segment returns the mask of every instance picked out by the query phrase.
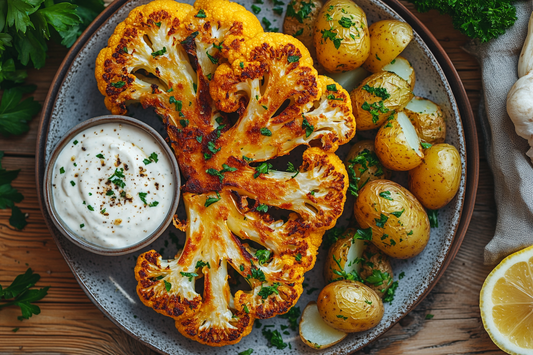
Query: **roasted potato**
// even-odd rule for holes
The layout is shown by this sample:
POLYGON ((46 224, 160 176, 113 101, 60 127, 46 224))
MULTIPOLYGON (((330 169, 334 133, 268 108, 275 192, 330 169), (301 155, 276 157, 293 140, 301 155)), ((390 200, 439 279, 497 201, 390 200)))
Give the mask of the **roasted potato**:
POLYGON ((416 76, 415 71, 408 60, 401 56, 398 56, 390 63, 383 67, 383 71, 393 72, 409 83, 412 91, 414 90, 416 80, 416 76))
POLYGON ((450 202, 458 191, 460 184, 462 169, 460 155, 456 148, 448 144, 437 144, 432 146, 424 151, 425 156, 422 164, 409 172, 409 189, 418 199, 423 206, 433 210, 441 208, 450 202))
POLYGON ((405 113, 411 121, 421 141, 432 144, 442 143, 445 141, 446 133, 446 124, 443 112, 439 106, 431 101, 420 97, 415 97, 407 104, 404 110, 405 113))
POLYGON ((293 0, 288 4, 286 14, 283 25, 283 33, 291 35, 301 41, 308 49, 313 59, 315 67, 319 73, 326 72, 319 63, 317 57, 313 39, 315 22, 322 7, 321 1, 317 0, 293 0))
POLYGON ((390 120, 380 128, 375 138, 375 152, 381 162, 386 168, 397 171, 407 171, 413 169, 422 163, 424 155, 420 142, 414 127, 404 112, 402 111, 391 116, 390 120))
POLYGON ((343 234, 339 240, 330 247, 324 266, 324 276, 327 283, 344 279, 360 281, 372 289, 382 298, 387 289, 392 285, 393 277, 393 271, 387 255, 386 255, 367 240, 363 239, 366 237, 365 231, 359 231, 355 228, 348 228, 343 234))
POLYGON ((323 288, 318 297, 317 304, 318 310, 323 320, 333 328, 346 333, 364 331, 372 328, 378 324, 382 318, 384 313, 384 309, 382 301, 374 291, 360 282, 343 280, 334 282, 327 285, 323 288))
POLYGON ((315 349, 324 349, 334 345, 344 339, 348 335, 344 332, 338 331, 327 324, 322 318, 318 310, 316 302, 309 302, 302 313, 302 316, 299 325, 299 332, 301 340, 307 345, 315 349))
POLYGON ((369 181, 380 179, 389 179, 391 174, 388 169, 384 168, 375 153, 374 142, 370 140, 363 140, 355 143, 350 150, 344 162, 347 170, 350 181, 350 185, 349 192, 355 193, 369 181))
POLYGON ((357 129, 364 131, 379 128, 384 121, 392 114, 396 111, 401 111, 414 96, 411 90, 409 83, 393 72, 382 71, 368 77, 354 90, 350 94, 352 105, 354 115, 356 119, 357 129))
POLYGON ((372 243, 389 256, 403 259, 412 257, 418 254, 425 248, 430 236, 430 226, 428 217, 425 210, 413 194, 403 187, 396 183, 388 180, 375 180, 364 186, 355 202, 354 209, 354 215, 362 229, 371 228, 372 232, 372 243))
POLYGON ((332 73, 348 71, 358 68, 364 63, 368 56, 370 48, 370 41, 366 17, 365 13, 360 7, 350 0, 329 0, 322 8, 315 23, 314 34, 314 43, 317 53, 318 61, 327 71, 332 73))
POLYGON ((369 29, 371 43, 369 56, 363 65, 365 69, 373 73, 377 73, 386 65, 392 62, 407 46, 413 38, 413 30, 409 24, 396 20, 382 20, 372 24, 369 29))

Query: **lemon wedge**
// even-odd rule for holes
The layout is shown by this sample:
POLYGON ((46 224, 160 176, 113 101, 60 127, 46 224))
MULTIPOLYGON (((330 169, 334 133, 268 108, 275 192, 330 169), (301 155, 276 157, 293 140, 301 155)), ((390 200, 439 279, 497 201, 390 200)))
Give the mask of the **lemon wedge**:
POLYGON ((487 277, 482 288, 480 296, 480 309, 484 327, 495 344, 509 354, 533 354, 533 245, 511 255, 503 260, 487 277))

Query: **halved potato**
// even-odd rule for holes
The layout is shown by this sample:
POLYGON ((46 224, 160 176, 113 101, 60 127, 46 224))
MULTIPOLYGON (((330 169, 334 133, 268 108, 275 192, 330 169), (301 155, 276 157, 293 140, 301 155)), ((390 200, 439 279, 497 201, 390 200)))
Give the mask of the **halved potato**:
POLYGON ((376 22, 371 25, 369 29, 371 43, 369 56, 363 65, 365 69, 373 73, 377 73, 386 65, 392 62, 407 46, 413 38, 413 31, 410 25, 404 22, 389 19, 376 22))
POLYGON ((409 83, 393 72, 382 71, 368 77, 354 90, 350 94, 354 116, 356 117, 357 130, 368 130, 378 128, 392 114, 396 111, 401 111, 414 96, 411 90, 409 83))
POLYGON ((445 141, 446 133, 446 124, 443 112, 439 106, 430 100, 419 97, 415 97, 408 103, 404 109, 405 114, 409 117, 420 139, 424 142, 432 144, 442 143, 445 141))
POLYGON ((316 302, 309 302, 303 311, 299 326, 299 331, 300 337, 305 344, 315 349, 324 349, 334 345, 343 340, 347 335, 347 333, 336 330, 324 322, 318 310, 316 302))
POLYGON ((384 313, 384 309, 382 301, 372 289, 360 282, 343 280, 334 282, 325 286, 318 296, 317 306, 320 314, 325 323, 338 330, 344 332, 358 332, 370 329, 377 325, 382 319, 384 313))
POLYGON ((357 68, 358 69, 340 73, 331 73, 326 75, 332 79, 343 87, 346 91, 350 92, 356 88, 364 79, 370 75, 370 73, 361 67, 357 68))
POLYGON ((381 127, 376 136, 375 141, 375 150, 379 159, 386 168, 397 171, 407 171, 413 169, 422 163, 424 155, 419 138, 414 127, 409 119, 403 111, 393 114, 388 122, 381 127))
POLYGON ((339 240, 330 247, 324 266, 324 276, 327 284, 328 283, 344 279, 361 281, 376 292, 381 299, 388 288, 392 285, 393 279, 393 271, 387 255, 385 254, 362 236, 357 234, 357 228, 348 228, 343 234, 339 240))
POLYGON ((443 207, 451 201, 459 189, 462 169, 460 155, 456 148, 448 144, 437 144, 432 146, 424 151, 425 157, 423 163, 409 172, 409 189, 418 199, 423 206, 429 209, 435 210, 443 207))
POLYGON ((372 232, 371 238, 374 245, 391 257, 404 259, 412 257, 422 252, 430 239, 430 226, 428 217, 426 212, 420 203, 412 193, 397 183, 387 180, 376 180, 367 184, 361 191, 354 205, 354 214, 358 224, 364 229, 371 228, 372 232))
POLYGON ((370 140, 363 140, 357 142, 353 145, 344 161, 350 181, 350 187, 349 191, 353 194, 368 182, 379 179, 388 179, 392 173, 382 165, 375 153, 374 142, 370 140))
POLYGON ((410 84, 411 90, 414 90, 416 79, 415 71, 408 60, 401 56, 398 56, 390 63, 385 66, 382 70, 385 71, 393 72, 405 80, 410 84))
POLYGON ((328 72, 335 73, 343 72, 353 70, 359 67, 364 63, 368 56, 370 47, 370 41, 366 16, 363 10, 355 3, 349 0, 329 0, 322 8, 315 23, 314 32, 314 43, 317 53, 318 61, 328 72))

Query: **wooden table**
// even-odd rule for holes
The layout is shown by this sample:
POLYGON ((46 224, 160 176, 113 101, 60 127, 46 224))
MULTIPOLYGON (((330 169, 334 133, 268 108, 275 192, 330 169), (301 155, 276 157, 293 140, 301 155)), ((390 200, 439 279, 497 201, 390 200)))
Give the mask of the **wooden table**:
MULTIPOLYGON (((21 310, 11 306, 0 312, 0 354, 36 353, 101 354, 155 354, 151 350, 131 339, 101 313, 82 291, 58 250, 45 224, 39 208, 35 186, 35 143, 39 121, 37 117, 32 121, 30 132, 22 136, 8 139, 0 137, 0 151, 5 151, 6 155, 1 164, 8 169, 22 169, 18 179, 12 185, 26 197, 19 205, 23 212, 29 213, 28 226, 22 231, 14 230, 8 223, 10 210, 0 210, 0 284, 6 286, 18 275, 30 267, 43 277, 37 286, 51 286, 49 293, 39 304, 42 310, 41 314, 21 322, 17 320, 21 310), (15 333, 11 331, 17 327, 21 328, 15 333)), ((489 354, 502 353, 491 341, 483 327, 478 306, 479 291, 484 280, 492 268, 483 265, 483 248, 494 234, 496 215, 492 175, 484 157, 481 132, 477 132, 480 138, 481 161, 480 180, 475 209, 468 233, 457 256, 431 293, 417 308, 377 341, 364 349, 360 354, 489 354), (434 319, 425 320, 426 314, 434 314, 434 319)), ((479 64, 461 48, 469 39, 453 29, 451 19, 434 11, 424 14, 417 13, 411 5, 403 2, 413 11, 437 38, 452 60, 462 79, 474 111, 477 115, 481 85, 479 64)), ((51 81, 67 50, 57 45, 51 45, 46 67, 40 70, 30 70, 27 82, 36 84, 38 88, 34 95, 36 100, 43 102, 51 81)))

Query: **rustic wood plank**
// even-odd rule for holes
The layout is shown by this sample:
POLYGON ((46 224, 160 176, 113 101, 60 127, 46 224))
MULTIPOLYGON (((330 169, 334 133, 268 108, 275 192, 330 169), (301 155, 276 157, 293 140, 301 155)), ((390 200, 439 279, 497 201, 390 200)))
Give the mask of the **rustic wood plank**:
MULTIPOLYGON (((14 230, 8 223, 9 211, 0 210, 0 284, 5 285, 30 266, 43 277, 37 286, 52 285, 49 295, 39 303, 43 313, 22 322, 15 319, 21 312, 16 308, 3 309, 0 314, 0 354, 24 353, 113 354, 156 354, 122 332, 97 309, 82 291, 58 250, 46 227, 38 206, 34 178, 34 153, 39 117, 31 122, 31 130, 24 136, 0 140, 0 150, 5 150, 8 156, 4 158, 3 165, 9 169, 22 168, 21 173, 13 185, 23 193, 26 198, 19 205, 23 211, 29 213, 28 226, 22 231, 14 230), (21 327, 17 333, 11 332, 15 327, 21 327)), ((433 291, 417 308, 377 341, 363 350, 361 354, 502 354, 490 340, 481 323, 478 306, 479 289, 491 268, 482 265, 483 248, 494 234, 496 210, 493 193, 493 180, 482 150, 480 181, 473 219, 462 247, 457 256, 433 291), (434 314, 433 320, 425 320, 426 314, 434 314)), ((460 48, 469 40, 453 28, 450 18, 433 11, 423 14, 413 12, 433 32, 454 63, 464 84, 475 113, 480 99, 481 75, 477 61, 460 48)), ((67 50, 52 43, 46 67, 40 70, 30 70, 29 83, 35 83, 39 89, 33 94, 37 101, 43 102, 49 85, 67 50)), ((412 11, 413 5, 401 0, 412 11)))

